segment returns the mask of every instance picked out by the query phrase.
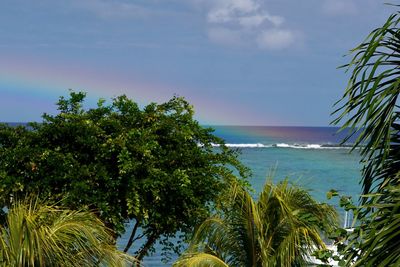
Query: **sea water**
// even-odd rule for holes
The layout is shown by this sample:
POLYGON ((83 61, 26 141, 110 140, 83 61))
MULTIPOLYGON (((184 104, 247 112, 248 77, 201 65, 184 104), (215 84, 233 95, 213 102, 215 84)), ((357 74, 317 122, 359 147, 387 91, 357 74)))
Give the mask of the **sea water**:
POLYGON ((253 174, 249 181, 258 193, 269 176, 276 182, 286 178, 308 189, 315 198, 320 201, 326 201, 326 193, 331 189, 336 189, 342 194, 357 198, 360 192, 359 182, 361 165, 359 164, 360 158, 358 150, 350 150, 355 138, 350 138, 345 144, 341 144, 347 133, 339 132, 339 128, 333 127, 287 127, 253 126, 215 126, 215 135, 222 137, 228 146, 239 150, 241 161, 252 170, 253 174))
MULTIPOLYGON (((255 126, 212 126, 215 130, 214 134, 224 139, 228 147, 239 150, 241 162, 250 168, 253 174, 249 180, 255 191, 255 195, 262 190, 263 185, 268 177, 275 182, 287 178, 294 183, 307 189, 313 197, 322 202, 328 202, 338 208, 340 214, 344 218, 344 213, 338 206, 336 201, 327 201, 326 194, 330 189, 336 189, 340 194, 352 196, 356 201, 362 189, 359 184, 361 167, 359 163, 360 157, 357 150, 352 151, 350 147, 355 138, 351 139, 345 144, 341 146, 341 142, 347 133, 337 133, 339 128, 331 127, 277 127, 255 126)), ((144 259, 144 266, 170 266, 161 262, 161 247, 157 244, 156 253, 144 259)), ((128 227, 126 234, 119 239, 119 245, 126 244, 130 232, 128 227)))

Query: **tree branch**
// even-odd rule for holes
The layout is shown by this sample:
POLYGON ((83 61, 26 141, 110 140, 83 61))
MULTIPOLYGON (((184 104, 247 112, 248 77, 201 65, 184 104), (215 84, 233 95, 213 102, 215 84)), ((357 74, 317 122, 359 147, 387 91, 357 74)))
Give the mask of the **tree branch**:
POLYGON ((142 237, 143 237, 143 235, 139 237, 135 238, 134 238, 139 225, 139 220, 136 220, 136 222, 133 228, 130 236, 126 246, 124 249, 124 253, 125 253, 129 250, 132 245, 134 241, 142 237))
POLYGON ((138 265, 136 266, 140 266, 140 263, 143 259, 145 255, 147 255, 148 250, 151 248, 157 239, 159 235, 155 233, 152 233, 148 238, 146 242, 142 248, 137 252, 135 257, 138 261, 138 265))

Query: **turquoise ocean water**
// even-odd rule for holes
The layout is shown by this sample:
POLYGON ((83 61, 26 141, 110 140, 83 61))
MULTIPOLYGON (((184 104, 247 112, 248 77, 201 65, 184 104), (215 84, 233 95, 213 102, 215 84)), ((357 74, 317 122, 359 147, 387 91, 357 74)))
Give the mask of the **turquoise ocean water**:
MULTIPOLYGON (((287 177, 292 181, 310 190, 310 192, 317 200, 326 202, 326 192, 332 189, 337 189, 341 194, 350 195, 356 200, 361 190, 359 183, 361 166, 359 162, 360 158, 356 150, 350 153, 350 147, 339 145, 345 134, 335 134, 339 128, 329 127, 277 127, 255 126, 212 126, 215 130, 215 134, 225 139, 227 145, 241 152, 240 160, 253 171, 253 176, 249 179, 256 192, 260 191, 268 175, 273 171, 273 181, 278 181, 287 177)), ((171 265, 161 263, 161 248, 157 246, 155 254, 145 258, 144 266, 167 266, 171 265)), ((125 244, 129 236, 129 228, 127 233, 119 239, 119 244, 125 244)), ((337 205, 335 201, 330 204, 337 205)), ((350 140, 348 145, 355 140, 350 140)), ((339 211, 343 216, 343 211, 339 211)), ((132 248, 132 252, 136 249, 132 248)))

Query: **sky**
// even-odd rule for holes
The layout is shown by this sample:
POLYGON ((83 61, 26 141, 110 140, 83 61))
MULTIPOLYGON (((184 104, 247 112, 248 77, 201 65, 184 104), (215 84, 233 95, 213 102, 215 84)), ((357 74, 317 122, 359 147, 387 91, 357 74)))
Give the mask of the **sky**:
POLYGON ((363 40, 375 28, 380 26, 395 9, 378 0, 155 0, 0 0, 0 121, 7 122, 40 121, 43 113, 55 113, 58 96, 68 95, 68 89, 87 92, 88 106, 94 105, 98 98, 109 99, 124 94, 143 106, 152 102, 164 102, 176 95, 185 97, 195 108, 196 118, 201 124, 227 125, 328 126, 332 118, 333 104, 343 96, 349 74, 337 67, 349 61, 348 52, 363 40))

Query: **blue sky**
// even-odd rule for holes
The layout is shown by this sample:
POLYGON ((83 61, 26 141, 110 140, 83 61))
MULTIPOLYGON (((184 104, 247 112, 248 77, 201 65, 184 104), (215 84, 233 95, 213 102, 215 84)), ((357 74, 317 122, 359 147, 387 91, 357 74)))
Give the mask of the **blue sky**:
POLYGON ((324 126, 329 124, 333 103, 343 95, 348 75, 336 68, 350 59, 343 56, 365 38, 371 30, 381 25, 395 9, 377 0, 129 0, 1 0, 0 5, 0 95, 0 121, 24 121, 39 120, 43 112, 54 112, 58 96, 67 94, 67 88, 88 91, 89 103, 94 103, 98 97, 110 98, 124 93, 143 105, 152 101, 166 101, 175 94, 186 97, 195 107, 197 119, 206 124, 255 125, 291 125, 324 126))

